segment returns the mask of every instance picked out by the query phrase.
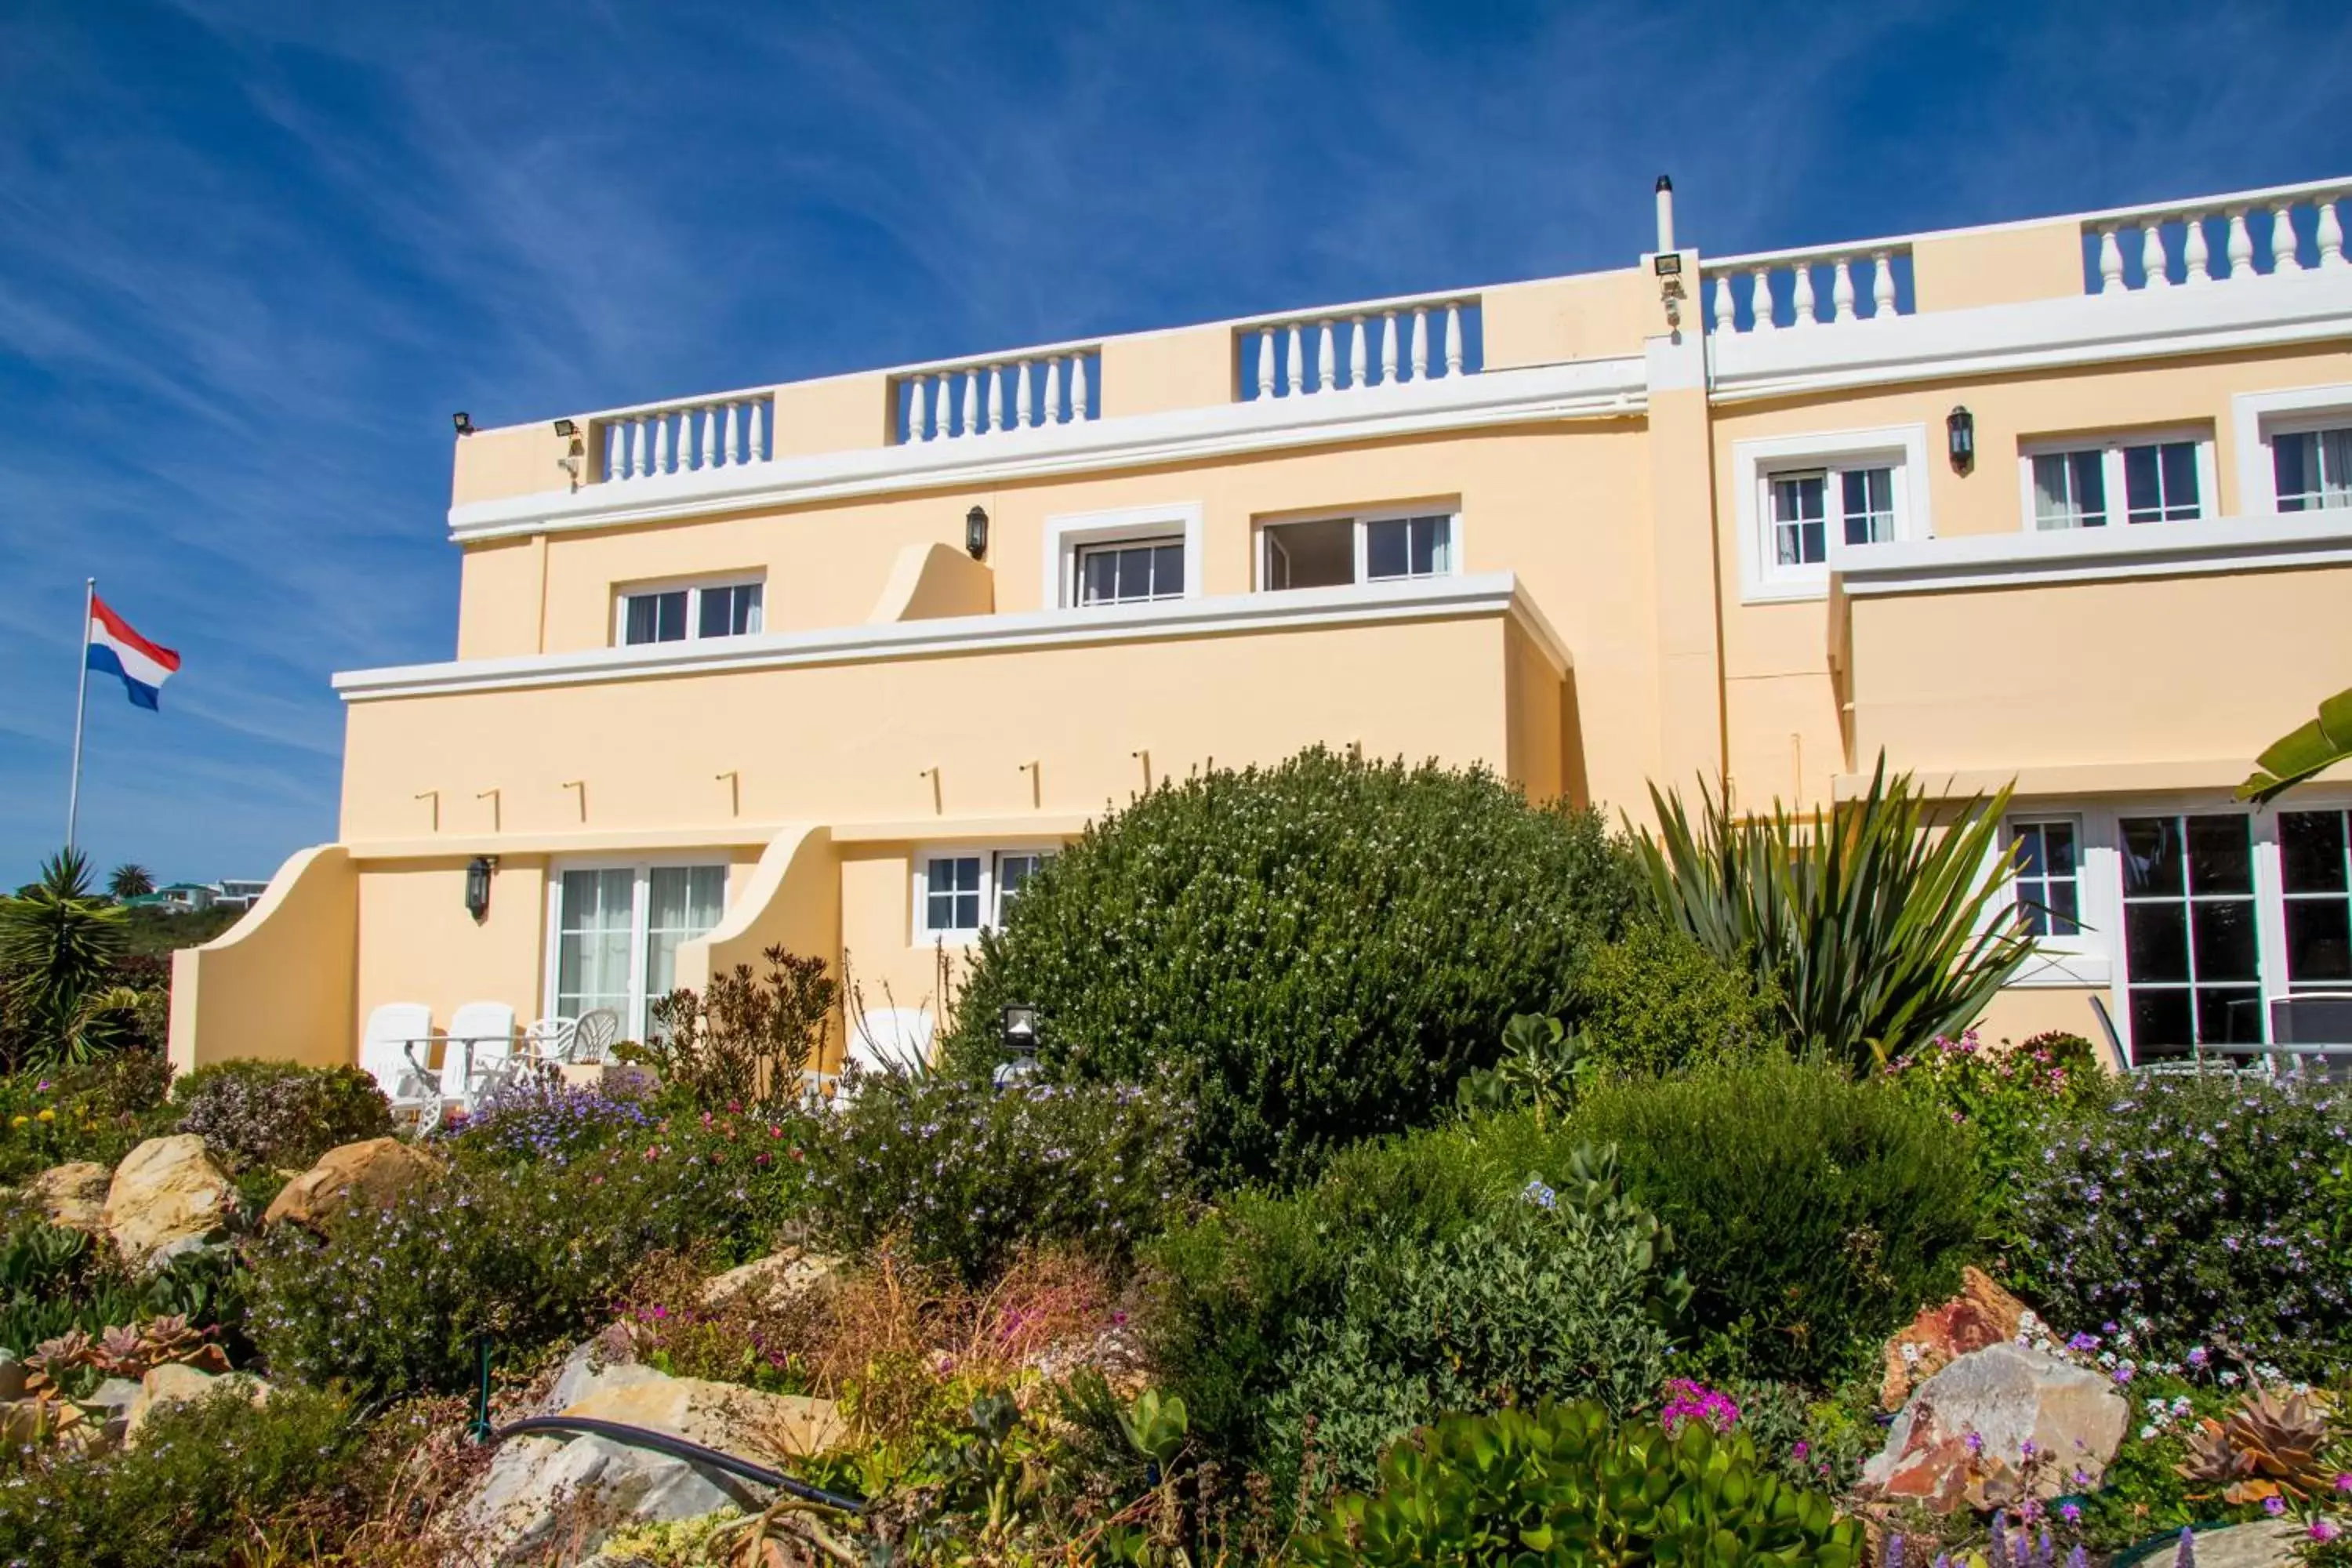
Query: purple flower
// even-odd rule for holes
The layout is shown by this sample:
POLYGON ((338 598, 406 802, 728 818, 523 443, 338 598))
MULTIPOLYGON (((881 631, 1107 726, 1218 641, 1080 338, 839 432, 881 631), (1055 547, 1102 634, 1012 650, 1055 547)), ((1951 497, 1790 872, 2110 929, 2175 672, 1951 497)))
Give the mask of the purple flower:
POLYGON ((2207 1351, 2200 1345, 2191 1349, 2187 1355, 2187 1362, 2190 1366, 2201 1368, 2206 1365, 2209 1358, 2207 1351))
POLYGON ((2317 1542, 2326 1542, 2333 1540, 2341 1533, 2340 1528, 2326 1518, 2318 1518, 2312 1522, 2309 1531, 2310 1539, 2317 1542))
POLYGON ((2100 1337, 2084 1332, 2076 1332, 2067 1341, 2069 1350, 2078 1352, 2086 1353, 2096 1350, 2102 1342, 2100 1337))
POLYGON ((2069 1525, 2079 1524, 2082 1515, 2082 1510, 2078 1504, 2070 1501, 2060 1504, 2058 1510, 2060 1517, 2069 1525))
POLYGON ((1972 1430, 1966 1433, 1963 1440, 1966 1447, 1972 1455, 1981 1453, 1983 1439, 1979 1434, 1972 1430))
POLYGON ((2286 1506, 2284 1499, 2276 1495, 2273 1495, 2263 1500, 2263 1506, 2266 1514, 2273 1518, 2282 1516, 2286 1510, 2286 1506))

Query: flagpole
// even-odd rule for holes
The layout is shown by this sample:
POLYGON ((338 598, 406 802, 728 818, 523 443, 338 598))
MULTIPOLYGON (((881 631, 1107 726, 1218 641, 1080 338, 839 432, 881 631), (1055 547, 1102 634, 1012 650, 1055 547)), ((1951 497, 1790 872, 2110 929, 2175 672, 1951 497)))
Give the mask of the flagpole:
POLYGON ((69 854, 75 846, 86 705, 89 628, 94 608, 95 576, 86 579, 85 610, 82 619, 81 655, 78 678, 76 722, 74 735, 66 847, 69 854))

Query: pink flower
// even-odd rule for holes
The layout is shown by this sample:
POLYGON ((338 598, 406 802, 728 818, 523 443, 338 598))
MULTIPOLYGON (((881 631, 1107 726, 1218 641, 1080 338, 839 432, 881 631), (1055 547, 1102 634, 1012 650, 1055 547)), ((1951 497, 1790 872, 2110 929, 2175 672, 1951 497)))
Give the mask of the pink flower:
POLYGON ((2333 1540, 2341 1533, 2340 1528, 2325 1517, 2314 1520, 2309 1531, 2310 1539, 2318 1542, 2326 1542, 2333 1540))
POLYGON ((2344 1493, 2352 1494, 2352 1472, 2342 1472, 2336 1475, 2334 1482, 2335 1489, 2344 1493))
POLYGON ((2062 1519, 2070 1525, 2079 1524, 2082 1515, 2082 1510, 2079 1505, 2073 1502, 2061 1503, 2058 1510, 2062 1519))

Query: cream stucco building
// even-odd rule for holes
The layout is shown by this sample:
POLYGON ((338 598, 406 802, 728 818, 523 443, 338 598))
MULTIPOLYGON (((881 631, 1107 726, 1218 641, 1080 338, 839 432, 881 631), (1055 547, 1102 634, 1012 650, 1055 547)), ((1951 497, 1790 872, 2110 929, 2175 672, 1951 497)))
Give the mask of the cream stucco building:
POLYGON ((919 1046, 962 946, 1087 818, 1171 774, 1282 757, 1311 742, 1496 767, 1528 791, 1645 812, 1647 784, 1727 773, 1744 801, 1828 802, 1855 788, 1878 754, 1960 795, 2011 781, 2049 952, 1987 1021, 1997 1033, 2093 1026, 2097 994, 2144 1058, 2263 1029, 2266 995, 2352 976, 2345 789, 2321 784, 2261 814, 2231 800, 2256 753, 2352 675, 2352 289, 2336 183, 1723 259, 1675 245, 1662 200, 1660 247, 1622 269, 1178 328, 665 402, 458 437, 448 530, 461 565, 458 642, 448 662, 338 675, 348 726, 339 838, 295 856, 236 931, 176 963, 171 1049, 183 1067, 234 1054, 350 1061, 362 1020, 381 1003, 509 1002, 522 1018, 612 1005, 635 1033, 650 997, 779 943, 847 963, 867 1035, 919 1046), (467 868, 490 862, 488 910, 467 908, 467 868))

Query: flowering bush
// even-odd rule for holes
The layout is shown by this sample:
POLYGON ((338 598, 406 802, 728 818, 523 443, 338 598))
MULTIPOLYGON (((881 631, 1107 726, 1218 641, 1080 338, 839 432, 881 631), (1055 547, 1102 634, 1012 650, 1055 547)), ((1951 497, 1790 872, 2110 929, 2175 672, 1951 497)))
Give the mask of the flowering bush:
POLYGON ((240 1059, 203 1066, 173 1085, 172 1099, 180 1131, 203 1135, 208 1149, 232 1169, 305 1169, 331 1148, 384 1135, 393 1130, 388 1101, 370 1075, 350 1067, 311 1068, 288 1062, 240 1059))
POLYGON ((18 1183, 58 1163, 85 1160, 113 1165, 158 1127, 171 1080, 171 1068, 159 1051, 126 1050, 109 1054, 96 1061, 0 1076, 0 1182, 18 1183))
POLYGON ((607 1313, 629 1277, 650 1253, 701 1245, 722 1264, 769 1247, 802 1183, 794 1124, 710 1115, 672 1118, 567 1163, 553 1160, 496 1170, 458 1169, 442 1183, 411 1190, 385 1207, 351 1210, 325 1243, 280 1226, 258 1241, 248 1329, 274 1374, 321 1385, 339 1381, 367 1394, 464 1389, 473 1376, 476 1338, 486 1335, 509 1352, 532 1350, 593 1326, 607 1313))
POLYGON ((632 1079, 617 1078, 605 1084, 574 1087, 557 1080, 527 1079, 504 1086, 487 1096, 476 1112, 443 1134, 450 1151, 462 1163, 502 1167, 539 1161, 568 1162, 594 1152, 626 1135, 644 1132, 658 1120, 632 1079))
POLYGON ((997 1092, 988 1086, 937 1075, 872 1074, 860 1077, 813 1146, 810 1195, 817 1225, 834 1245, 862 1250, 892 1237, 919 1262, 945 1264, 972 1284, 991 1276, 1024 1247, 1070 1246, 1118 1263, 1160 1226, 1188 1186, 1186 1107, 1163 1092, 1124 1087, 1031 1085, 997 1092))
POLYGON ((1465 1072, 1494 1061, 1506 1021, 1517 1013, 1559 1014, 1587 951, 1612 935, 1632 903, 1630 868, 1597 815, 1531 807, 1513 786, 1486 772, 1358 762, 1317 747, 1271 768, 1214 772, 1158 789, 1090 828, 1027 885, 1002 931, 983 933, 949 1058, 994 1064, 1002 1005, 1036 1006, 1042 1062, 1056 1078, 1133 1083, 1173 1061, 1199 1113, 1194 1160, 1221 1179, 1300 1180, 1350 1141, 1436 1121, 1465 1072))
POLYGON ((1665 1400, 1658 1416, 1659 1423, 1671 1436, 1686 1421, 1699 1421, 1719 1435, 1728 1433, 1740 1420, 1740 1408, 1730 1395, 1687 1378, 1673 1378, 1665 1384, 1665 1400))
POLYGON ((2352 1281, 2328 1259, 2329 1234, 2337 1218, 2320 1179, 2352 1146, 2352 1089, 2323 1083, 2214 1075, 2148 1078, 2116 1088, 2105 1104, 2053 1134, 2015 1205, 2019 1226, 2029 1245, 2018 1262, 2023 1288, 2055 1321, 2080 1330, 2145 1321, 2134 1343, 2106 1347, 2128 1362, 2183 1362, 2192 1348, 2227 1342, 2290 1371, 2320 1369, 2341 1356, 2352 1326, 2352 1281))

